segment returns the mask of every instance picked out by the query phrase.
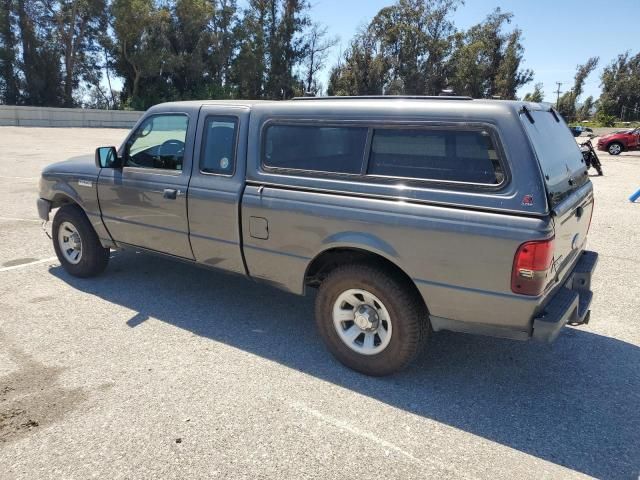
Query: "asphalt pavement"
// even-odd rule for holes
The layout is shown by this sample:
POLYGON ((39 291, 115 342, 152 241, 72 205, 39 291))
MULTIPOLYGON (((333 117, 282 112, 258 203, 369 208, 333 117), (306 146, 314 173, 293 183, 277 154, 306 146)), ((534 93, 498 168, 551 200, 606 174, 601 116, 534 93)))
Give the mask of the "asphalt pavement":
POLYGON ((0 374, 0 479, 138 479, 231 478, 235 479, 372 478, 400 479, 451 478, 502 479, 576 478, 637 479, 640 473, 640 207, 627 199, 640 185, 640 152, 612 157, 599 151, 605 176, 592 178, 597 196, 588 247, 601 253, 592 286, 595 294, 590 325, 565 329, 553 345, 444 333, 433 334, 423 355, 406 372, 378 380, 357 374, 340 365, 325 351, 313 327, 313 297, 297 297, 245 279, 131 251, 114 253, 107 271, 99 278, 82 280, 69 276, 60 266, 36 215, 38 172, 49 163, 122 141, 125 130, 0 127, 0 374))

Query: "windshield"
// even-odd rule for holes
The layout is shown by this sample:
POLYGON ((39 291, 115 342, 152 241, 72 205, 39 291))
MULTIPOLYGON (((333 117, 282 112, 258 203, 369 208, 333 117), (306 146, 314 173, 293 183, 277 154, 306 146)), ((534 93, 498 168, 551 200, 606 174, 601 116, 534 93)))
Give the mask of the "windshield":
POLYGON ((551 205, 553 207, 573 191, 588 182, 588 178, 582 154, 574 138, 562 119, 556 120, 555 116, 549 111, 535 111, 529 111, 530 118, 524 114, 520 116, 534 149, 541 169, 544 176, 551 205))

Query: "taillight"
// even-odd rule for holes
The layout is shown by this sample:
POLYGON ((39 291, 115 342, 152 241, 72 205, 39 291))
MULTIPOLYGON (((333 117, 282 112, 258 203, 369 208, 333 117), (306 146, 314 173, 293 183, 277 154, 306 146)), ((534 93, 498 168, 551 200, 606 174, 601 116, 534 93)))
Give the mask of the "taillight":
POLYGON ((550 273, 553 260, 554 244, 554 239, 552 238, 547 240, 526 242, 519 247, 515 255, 513 266, 511 286, 513 292, 520 294, 534 296, 540 295, 543 291, 550 273))

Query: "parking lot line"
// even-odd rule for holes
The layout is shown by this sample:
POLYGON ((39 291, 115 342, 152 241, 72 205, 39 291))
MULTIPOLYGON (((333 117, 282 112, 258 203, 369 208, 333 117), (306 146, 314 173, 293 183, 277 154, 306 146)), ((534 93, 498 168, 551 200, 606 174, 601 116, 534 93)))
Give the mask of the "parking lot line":
POLYGON ((39 181, 40 177, 30 177, 12 176, 8 176, 0 175, 0 179, 22 180, 35 181, 39 181))
POLYGON ((427 463, 442 470, 450 472, 457 478, 476 479, 476 477, 471 476, 460 471, 450 464, 442 462, 429 458, 418 458, 394 444, 381 438, 369 431, 357 427, 343 420, 328 415, 307 406, 299 402, 293 402, 289 404, 295 409, 306 413, 334 427, 366 440, 375 444, 387 451, 393 451, 399 454, 415 464, 420 465, 427 463))
POLYGON ((12 270, 19 269, 30 266, 34 265, 48 262, 52 261, 57 260, 57 257, 51 257, 43 259, 42 259, 22 264, 6 267, 4 267, 0 268, 0 272, 4 272, 12 270))
POLYGON ((40 223, 43 221, 40 219, 32 219, 13 217, 8 217, 0 216, 0 221, 16 221, 31 222, 35 222, 40 223))

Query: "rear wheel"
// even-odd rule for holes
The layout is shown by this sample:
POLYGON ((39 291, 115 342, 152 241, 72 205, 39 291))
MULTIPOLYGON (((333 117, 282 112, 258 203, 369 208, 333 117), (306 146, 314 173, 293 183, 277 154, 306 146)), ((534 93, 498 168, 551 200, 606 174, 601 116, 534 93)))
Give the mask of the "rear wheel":
POLYGON ((109 257, 109 249, 102 246, 96 233, 83 210, 76 205, 66 205, 59 209, 54 218, 52 226, 53 242, 56 254, 63 268, 72 275, 79 277, 91 277, 99 274, 106 268, 109 257))
POLYGON ((621 144, 617 142, 614 142, 608 145, 608 153, 612 155, 618 155, 622 152, 623 148, 621 144))
POLYGON ((412 285, 393 271, 369 265, 347 265, 333 270, 321 284, 316 300, 316 320, 319 332, 329 351, 342 363, 350 368, 368 375, 381 376, 396 372, 407 366, 422 349, 428 333, 428 318, 426 308, 412 285))

